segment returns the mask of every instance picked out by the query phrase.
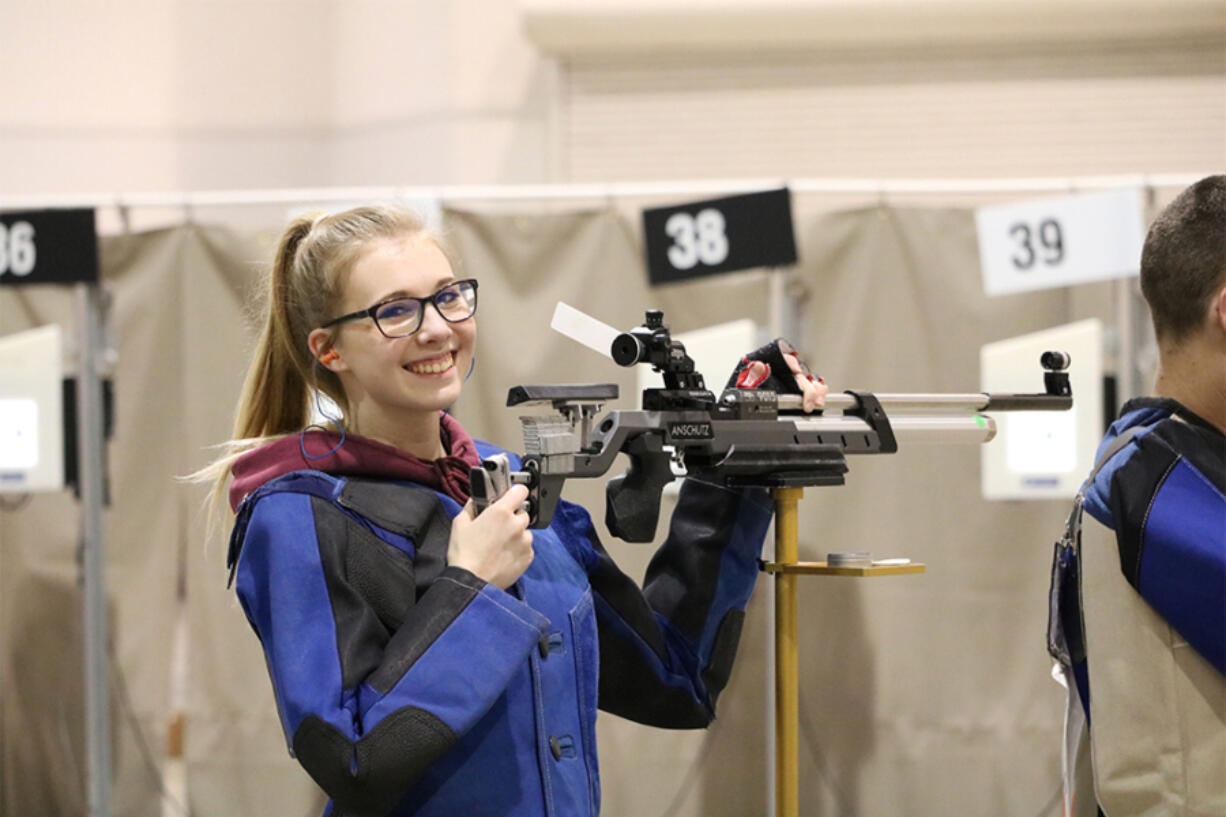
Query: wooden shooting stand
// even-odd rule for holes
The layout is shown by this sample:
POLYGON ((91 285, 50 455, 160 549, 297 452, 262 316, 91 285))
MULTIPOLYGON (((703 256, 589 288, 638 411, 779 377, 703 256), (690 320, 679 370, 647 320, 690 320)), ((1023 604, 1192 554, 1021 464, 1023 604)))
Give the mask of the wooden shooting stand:
POLYGON ((798 503, 805 489, 798 487, 773 488, 775 504, 775 562, 764 565, 764 570, 775 576, 775 697, 776 721, 776 817, 799 817, 798 766, 799 679, 798 660, 796 581, 799 575, 830 575, 867 577, 919 573, 925 572, 925 565, 918 563, 872 567, 830 567, 824 562, 798 562, 798 503))

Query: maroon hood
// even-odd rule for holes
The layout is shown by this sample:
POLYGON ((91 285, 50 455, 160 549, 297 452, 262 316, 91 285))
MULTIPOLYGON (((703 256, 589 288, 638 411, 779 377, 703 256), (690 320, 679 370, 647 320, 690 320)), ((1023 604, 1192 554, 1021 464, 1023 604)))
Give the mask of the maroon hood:
POLYGON ((409 480, 436 490, 464 505, 470 495, 469 468, 480 465, 480 458, 472 439, 457 420, 445 413, 440 416, 441 441, 450 454, 437 460, 427 461, 389 445, 352 433, 345 433, 343 444, 332 453, 317 459, 303 457, 303 448, 314 457, 325 454, 342 441, 341 433, 313 430, 285 436, 244 454, 236 460, 231 469, 233 477, 229 492, 230 506, 234 511, 245 497, 270 480, 290 472, 311 469, 338 476, 365 476, 409 480))

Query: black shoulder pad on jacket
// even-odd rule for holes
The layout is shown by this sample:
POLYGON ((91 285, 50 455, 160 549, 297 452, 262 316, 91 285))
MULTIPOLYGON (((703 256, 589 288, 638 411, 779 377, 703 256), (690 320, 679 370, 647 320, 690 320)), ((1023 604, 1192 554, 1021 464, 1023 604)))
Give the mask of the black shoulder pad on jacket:
POLYGON ((319 554, 336 628, 336 637, 344 689, 352 689, 378 667, 388 640, 400 625, 415 601, 413 565, 408 555, 378 537, 367 527, 327 500, 312 496, 311 500, 319 554))
POLYGON ((1134 588, 1139 588, 1139 577, 1145 526, 1152 500, 1180 458, 1166 442, 1149 434, 1136 440, 1137 450, 1111 476, 1109 503, 1114 523, 1122 573, 1134 588))
POLYGON ((433 516, 442 511, 441 502, 435 494, 427 489, 381 480, 349 478, 343 487, 338 500, 341 505, 358 513, 384 528, 417 539, 421 531, 428 529, 433 516))
POLYGON ((347 479, 338 500, 340 504, 387 530, 403 535, 413 541, 417 551, 414 561, 417 594, 418 599, 446 567, 446 554, 450 536, 451 520, 437 495, 428 489, 378 480, 356 479, 347 479))
POLYGON ((1171 450, 1184 458, 1220 492, 1226 494, 1226 438, 1214 429, 1174 419, 1168 419, 1157 424, 1153 430, 1153 435, 1167 444, 1171 450))

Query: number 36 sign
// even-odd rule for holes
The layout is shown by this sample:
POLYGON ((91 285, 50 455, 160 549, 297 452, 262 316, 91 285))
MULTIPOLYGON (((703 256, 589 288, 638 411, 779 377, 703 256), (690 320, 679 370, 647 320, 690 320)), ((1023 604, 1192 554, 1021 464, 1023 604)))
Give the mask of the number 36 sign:
POLYGON ((797 259, 788 189, 782 189, 644 210, 643 215, 649 277, 653 286, 711 274, 754 268, 794 264, 797 259))
POLYGON ((1000 295, 1137 275, 1145 232, 1140 191, 1131 187, 1124 190, 1070 196, 980 208, 976 213, 980 258, 985 292, 989 295, 1000 295))
POLYGON ((96 282, 99 277, 98 253, 94 211, 86 209, 67 209, 0 213, 0 286, 96 282))

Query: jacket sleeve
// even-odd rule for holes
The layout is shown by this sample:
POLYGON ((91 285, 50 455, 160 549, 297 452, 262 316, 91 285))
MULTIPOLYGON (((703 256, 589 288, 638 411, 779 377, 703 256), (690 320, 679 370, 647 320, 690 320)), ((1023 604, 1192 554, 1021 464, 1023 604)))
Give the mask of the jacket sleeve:
POLYGON ((694 479, 685 480, 665 541, 650 562, 642 589, 619 569, 599 542, 587 512, 573 505, 560 505, 559 511, 573 531, 567 545, 581 548, 575 555, 587 569, 597 612, 600 647, 599 708, 641 723, 669 728, 702 728, 714 718, 715 701, 727 682, 739 640, 745 608, 759 572, 758 557, 774 509, 765 490, 735 490, 694 479))
POLYGON ((461 569, 447 566, 417 599, 409 556, 325 499, 289 491, 261 497, 249 511, 236 575, 238 595, 247 616, 262 642, 283 726, 293 754, 343 813, 356 817, 385 815, 439 757, 494 704, 547 628, 547 620, 519 600, 461 569))

